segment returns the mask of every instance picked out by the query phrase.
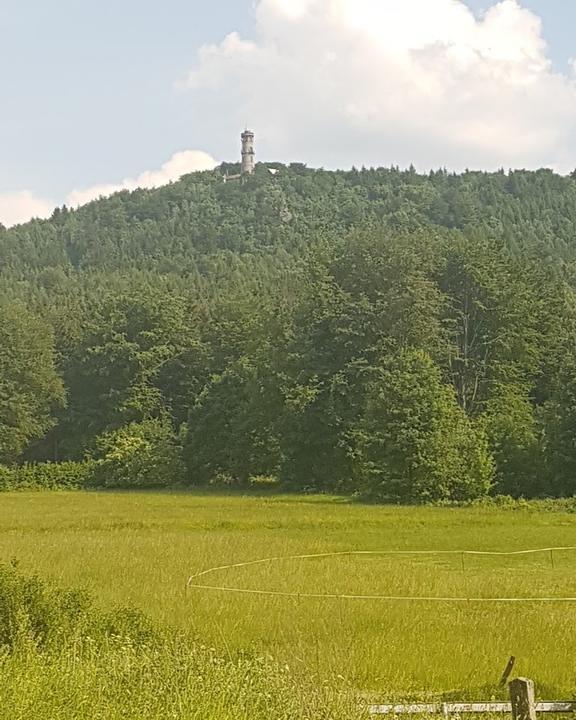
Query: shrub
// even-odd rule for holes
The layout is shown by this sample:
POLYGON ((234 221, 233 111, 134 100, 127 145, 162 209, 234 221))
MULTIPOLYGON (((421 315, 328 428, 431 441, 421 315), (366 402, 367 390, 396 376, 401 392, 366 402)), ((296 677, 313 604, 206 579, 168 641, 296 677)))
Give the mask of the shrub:
POLYGON ((27 576, 20 574, 14 562, 11 566, 0 565, 0 647, 14 648, 20 642, 27 641, 39 646, 75 632, 86 623, 90 606, 90 601, 87 595, 78 591, 65 591, 51 586, 34 576, 27 576))
POLYGON ((84 487, 88 484, 93 467, 91 462, 65 462, 61 463, 49 463, 29 464, 9 467, 0 465, 0 490, 37 489, 47 490, 66 489, 76 489, 84 487))
POLYGON ((13 470, 3 465, 0 465, 0 491, 3 491, 11 489, 14 475, 13 470))
POLYGON ((257 475, 249 477, 249 484, 250 488, 261 490, 274 490, 280 488, 280 483, 278 478, 274 476, 268 475, 257 475))
POLYGON ((170 423, 156 418, 139 423, 133 423, 118 430, 103 435, 97 440, 91 484, 98 487, 117 488, 154 488, 170 486, 183 481, 184 469, 181 457, 181 449, 170 423))

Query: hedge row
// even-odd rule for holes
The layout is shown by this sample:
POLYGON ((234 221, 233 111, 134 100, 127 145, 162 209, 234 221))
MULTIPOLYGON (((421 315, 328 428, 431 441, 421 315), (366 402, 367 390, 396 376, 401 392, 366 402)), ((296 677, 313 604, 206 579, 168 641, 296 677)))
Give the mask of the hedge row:
POLYGON ((65 489, 79 489, 88 485, 93 472, 93 462, 64 462, 57 463, 28 464, 10 467, 0 466, 0 490, 33 489, 44 489, 48 490, 65 489))

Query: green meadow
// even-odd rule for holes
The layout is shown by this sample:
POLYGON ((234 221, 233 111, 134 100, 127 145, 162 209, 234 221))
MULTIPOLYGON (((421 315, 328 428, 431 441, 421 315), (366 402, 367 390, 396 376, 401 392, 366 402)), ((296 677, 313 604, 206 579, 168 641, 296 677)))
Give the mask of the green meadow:
POLYGON ((365 698, 400 699, 432 697, 485 698, 498 694, 497 681, 510 655, 517 656, 516 673, 534 678, 542 699, 572 698, 575 686, 576 602, 492 602, 492 598, 576 597, 576 551, 499 556, 463 555, 461 551, 507 552, 576 545, 576 516, 565 510, 548 511, 535 506, 450 508, 366 506, 335 497, 239 496, 181 493, 4 493, 0 498, 0 563, 16 559, 22 571, 55 581, 59 586, 89 590, 99 606, 134 605, 163 626, 183 630, 202 645, 233 661, 240 653, 269 658, 299 676, 313 678, 316 685, 351 688, 365 698), (189 577, 207 569, 275 557, 274 561, 216 571, 192 582, 236 590, 186 588, 189 577), (376 595, 412 598, 399 600, 312 597, 308 595, 376 595), (371 551, 375 554, 298 559, 296 555, 371 551), (393 551, 443 551, 439 554, 385 554, 393 551), (242 593, 237 590, 259 590, 280 595, 242 593))

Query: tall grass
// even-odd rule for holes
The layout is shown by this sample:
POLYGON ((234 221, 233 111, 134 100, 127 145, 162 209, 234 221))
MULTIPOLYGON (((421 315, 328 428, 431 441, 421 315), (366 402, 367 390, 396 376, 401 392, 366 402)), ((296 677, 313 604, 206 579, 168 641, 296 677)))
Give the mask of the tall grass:
POLYGON ((0 716, 12 720, 110 720, 211 719, 244 718, 248 720, 302 718, 341 718, 362 715, 353 696, 343 690, 337 692, 321 686, 315 687, 309 679, 294 676, 287 667, 283 667, 266 658, 245 654, 223 657, 215 650, 193 641, 181 633, 157 628, 138 613, 127 609, 106 613, 97 611, 84 594, 57 590, 34 578, 26 578, 10 568, 0 567, 0 716))
MULTIPOLYGON (((314 678, 314 685, 336 688, 343 684, 369 696, 397 699, 431 696, 483 698, 499 692, 495 686, 510 655, 517 656, 517 672, 535 678, 542 699, 572 697, 575 676, 570 658, 576 656, 576 605, 568 603, 484 604, 473 602, 394 602, 249 596, 209 590, 184 589, 189 575, 211 567, 267 557, 350 550, 514 550, 576 544, 576 516, 567 509, 552 513, 533 509, 464 508, 388 508, 354 505, 337 498, 235 497, 171 494, 22 493, 1 495, 0 558, 19 557, 22 567, 56 579, 63 585, 89 589, 104 607, 126 602, 142 609, 163 626, 170 625, 195 636, 200 643, 229 659, 246 650, 256 657, 270 656, 299 677, 314 678)), ((523 557, 380 556, 293 560, 230 570, 206 577, 207 584, 295 592, 482 597, 493 596, 576 596, 576 553, 559 552, 551 559, 547 554, 523 557)))
POLYGON ((264 660, 246 658, 230 662, 208 651, 191 653, 187 645, 166 645, 161 648, 143 648, 126 643, 111 643, 97 651, 66 646, 59 652, 44 653, 20 652, 0 659, 0 717, 6 720, 189 720, 280 720, 338 718, 361 718, 365 715, 357 701, 342 696, 336 697, 321 687, 316 690, 304 687, 302 683, 264 660))

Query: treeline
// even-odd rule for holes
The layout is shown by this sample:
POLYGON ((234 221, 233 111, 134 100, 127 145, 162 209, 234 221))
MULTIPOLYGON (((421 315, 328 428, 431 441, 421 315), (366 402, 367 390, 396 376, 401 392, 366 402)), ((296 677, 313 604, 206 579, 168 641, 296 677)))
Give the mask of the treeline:
POLYGON ((492 493, 534 497, 572 495, 576 492, 576 300, 571 273, 576 234, 576 182, 547 171, 460 175, 374 170, 329 173, 291 165, 272 178, 261 165, 255 178, 245 184, 223 184, 220 172, 191 175, 163 189, 119 194, 76 211, 58 210, 51 219, 0 232, 0 454, 6 486, 21 477, 70 477, 74 463, 81 463, 82 483, 109 487, 276 482, 295 490, 335 491, 395 501, 466 500, 492 493))

